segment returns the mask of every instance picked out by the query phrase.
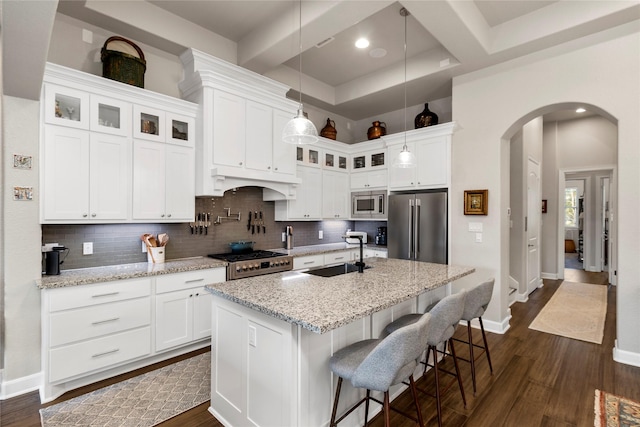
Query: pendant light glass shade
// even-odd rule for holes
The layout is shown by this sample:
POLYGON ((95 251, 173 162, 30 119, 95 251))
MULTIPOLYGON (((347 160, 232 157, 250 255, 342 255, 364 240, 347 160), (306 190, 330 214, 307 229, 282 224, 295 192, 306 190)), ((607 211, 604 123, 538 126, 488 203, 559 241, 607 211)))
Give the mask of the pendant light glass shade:
POLYGON ((402 150, 396 158, 393 163, 393 167, 402 168, 412 168, 416 166, 416 162, 415 155, 409 151, 407 146, 405 144, 402 150))
POLYGON ((301 105, 297 112, 297 115, 286 124, 283 130, 283 141, 290 144, 302 145, 305 144, 312 144, 318 141, 318 134, 315 125, 303 115, 302 105, 301 105))
POLYGON ((299 1, 299 17, 300 21, 299 30, 299 107, 296 116, 287 123, 283 129, 282 138, 285 143, 300 145, 305 144, 312 144, 318 142, 318 133, 314 124, 303 115, 302 92, 302 6, 302 0, 299 1))
POLYGON ((416 160, 415 155, 410 152, 406 144, 407 120, 407 45, 407 17, 410 13, 403 7, 400 11, 400 15, 404 17, 404 129, 404 144, 402 150, 394 161, 392 166, 398 168, 412 168, 416 167, 416 160))

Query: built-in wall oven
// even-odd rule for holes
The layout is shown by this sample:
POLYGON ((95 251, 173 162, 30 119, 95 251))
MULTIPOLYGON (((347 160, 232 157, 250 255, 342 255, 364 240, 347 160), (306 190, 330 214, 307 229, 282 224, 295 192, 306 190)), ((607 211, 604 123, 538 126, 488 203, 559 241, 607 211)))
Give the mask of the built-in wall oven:
POLYGON ((352 207, 351 217, 357 219, 387 219, 387 192, 384 190, 371 191, 353 192, 351 193, 352 207))

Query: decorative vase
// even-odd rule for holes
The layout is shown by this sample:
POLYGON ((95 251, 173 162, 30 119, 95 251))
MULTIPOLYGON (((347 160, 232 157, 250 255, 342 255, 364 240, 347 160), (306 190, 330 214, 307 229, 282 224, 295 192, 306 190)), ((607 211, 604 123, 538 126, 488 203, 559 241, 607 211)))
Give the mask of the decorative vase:
POLYGON ((428 103, 425 103, 425 109, 420 113, 416 116, 414 120, 415 128, 416 129, 429 126, 438 124, 438 116, 434 112, 430 111, 428 107, 428 103))
POLYGON ((335 122, 329 118, 327 118, 327 123, 325 127, 320 131, 320 136, 324 137, 329 139, 336 140, 337 135, 337 131, 335 127, 335 122))
POLYGON ((386 122, 375 121, 373 122, 372 123, 372 127, 368 128, 367 136, 369 140, 380 138, 382 136, 386 135, 386 122))

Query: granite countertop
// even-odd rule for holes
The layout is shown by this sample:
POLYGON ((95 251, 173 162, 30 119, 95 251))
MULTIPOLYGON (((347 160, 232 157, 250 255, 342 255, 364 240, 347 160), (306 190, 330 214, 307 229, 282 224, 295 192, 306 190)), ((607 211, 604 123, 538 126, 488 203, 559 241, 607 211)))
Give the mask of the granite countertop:
MULTIPOLYGON (((348 244, 344 242, 325 244, 294 247, 293 249, 289 250, 283 248, 273 249, 268 249, 272 251, 286 254, 295 257, 322 254, 345 250, 358 249, 360 245, 356 244, 348 244)), ((387 252, 387 246, 382 246, 370 245, 365 244, 363 248, 387 252)))
POLYGON ((226 267, 226 262, 205 257, 196 257, 190 258, 166 261, 165 263, 155 264, 146 262, 89 268, 66 270, 62 270, 60 275, 52 276, 44 276, 35 283, 41 289, 46 289, 89 284, 103 282, 183 272, 220 267, 226 267))
POLYGON ((261 276, 208 285, 205 287, 211 293, 263 313, 288 322, 299 325, 315 333, 324 333, 414 297, 428 290, 436 288, 474 272, 472 267, 446 265, 405 260, 381 258, 367 260, 367 265, 372 267, 360 274, 356 272, 328 278, 292 271, 261 276))

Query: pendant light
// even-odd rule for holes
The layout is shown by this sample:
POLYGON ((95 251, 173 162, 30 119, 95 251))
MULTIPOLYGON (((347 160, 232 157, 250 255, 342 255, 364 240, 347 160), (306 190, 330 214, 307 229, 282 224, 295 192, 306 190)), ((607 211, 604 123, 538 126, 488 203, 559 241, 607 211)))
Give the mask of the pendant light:
POLYGON ((314 124, 303 115, 302 92, 302 0, 300 0, 299 18, 300 22, 299 31, 299 106, 297 111, 297 115, 286 124, 283 130, 282 137, 285 143, 300 145, 307 144, 312 144, 318 142, 318 133, 314 124))
POLYGON ((402 168, 412 168, 416 166, 416 160, 414 155, 409 151, 406 143, 407 121, 407 17, 410 13, 404 7, 400 9, 400 15, 404 17, 404 144, 402 150, 394 161, 393 163, 393 167, 402 168))

